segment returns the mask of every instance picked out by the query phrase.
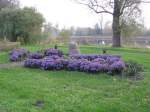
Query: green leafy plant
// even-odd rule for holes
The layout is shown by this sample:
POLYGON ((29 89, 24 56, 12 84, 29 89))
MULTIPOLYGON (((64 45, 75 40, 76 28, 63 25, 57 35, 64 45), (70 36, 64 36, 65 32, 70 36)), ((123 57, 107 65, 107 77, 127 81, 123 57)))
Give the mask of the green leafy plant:
POLYGON ((124 70, 123 74, 127 76, 135 76, 140 74, 140 73, 144 71, 144 69, 143 65, 137 63, 137 62, 130 60, 126 62, 125 63, 126 68, 124 70))

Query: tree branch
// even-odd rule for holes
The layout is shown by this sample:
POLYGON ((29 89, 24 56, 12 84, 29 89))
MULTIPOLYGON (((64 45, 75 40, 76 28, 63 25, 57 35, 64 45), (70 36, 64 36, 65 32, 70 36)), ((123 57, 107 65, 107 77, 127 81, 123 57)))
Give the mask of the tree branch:
MULTIPOLYGON (((99 2, 96 0, 91 1, 93 0, 89 0, 89 3, 85 3, 77 1, 77 3, 88 6, 90 9, 94 11, 94 12, 99 14, 100 13, 105 13, 113 15, 114 14, 110 11, 109 11, 103 6, 97 3, 99 2)), ((83 1, 84 1, 85 0, 83 0, 83 1)))

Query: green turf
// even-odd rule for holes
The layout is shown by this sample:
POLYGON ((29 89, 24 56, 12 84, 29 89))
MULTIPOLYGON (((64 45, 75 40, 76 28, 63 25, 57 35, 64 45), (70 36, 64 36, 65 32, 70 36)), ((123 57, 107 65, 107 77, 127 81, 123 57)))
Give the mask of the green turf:
MULTIPOLYGON (((150 50, 139 49, 117 48, 109 48, 108 53, 118 54, 122 55, 125 60, 129 60, 130 59, 135 60, 140 63, 144 65, 145 69, 144 75, 144 80, 138 81, 133 81, 126 79, 122 79, 116 76, 111 76, 104 74, 99 74, 95 75, 78 72, 60 71, 44 71, 36 69, 16 68, 0 69, 0 112, 150 112, 150 50), (44 103, 42 107, 37 107, 34 105, 36 101, 43 101, 44 103)), ((87 47, 81 46, 81 53, 101 53, 101 49, 95 47, 89 46, 91 47, 87 47)), ((31 46, 25 47, 34 51, 42 47, 31 46)), ((62 48, 65 52, 67 51, 66 47, 61 46, 61 50, 62 48)))
POLYGON ((1 51, 0 54, 0 64, 7 63, 9 62, 8 56, 8 52, 1 51))

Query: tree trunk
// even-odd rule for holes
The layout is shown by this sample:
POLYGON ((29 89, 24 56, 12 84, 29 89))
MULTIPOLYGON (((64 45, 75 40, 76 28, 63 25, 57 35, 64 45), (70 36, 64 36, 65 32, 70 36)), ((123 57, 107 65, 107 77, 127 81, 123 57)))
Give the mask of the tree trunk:
POLYGON ((113 0, 116 2, 114 2, 114 6, 113 21, 113 27, 112 25, 113 33, 113 39, 112 37, 113 43, 113 47, 121 47, 121 34, 120 19, 120 7, 117 0, 113 0))

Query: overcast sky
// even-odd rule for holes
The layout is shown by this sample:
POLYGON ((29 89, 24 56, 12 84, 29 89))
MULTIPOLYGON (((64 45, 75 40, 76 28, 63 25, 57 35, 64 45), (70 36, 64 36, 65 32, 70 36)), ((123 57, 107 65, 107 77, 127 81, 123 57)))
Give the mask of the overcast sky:
MULTIPOLYGON (((24 6, 32 6, 36 8, 39 12, 41 12, 46 19, 47 22, 51 22, 53 24, 59 24, 60 28, 67 27, 75 26, 76 27, 93 27, 99 20, 101 18, 100 15, 98 15, 91 11, 85 6, 77 4, 70 0, 20 0, 22 8, 24 6)), ((150 28, 150 4, 145 4, 143 5, 142 6, 143 14, 142 14, 144 18, 144 22, 146 26, 150 28)), ((112 18, 111 15, 104 15, 103 19, 104 21, 105 22, 110 20, 111 22, 112 18)))

